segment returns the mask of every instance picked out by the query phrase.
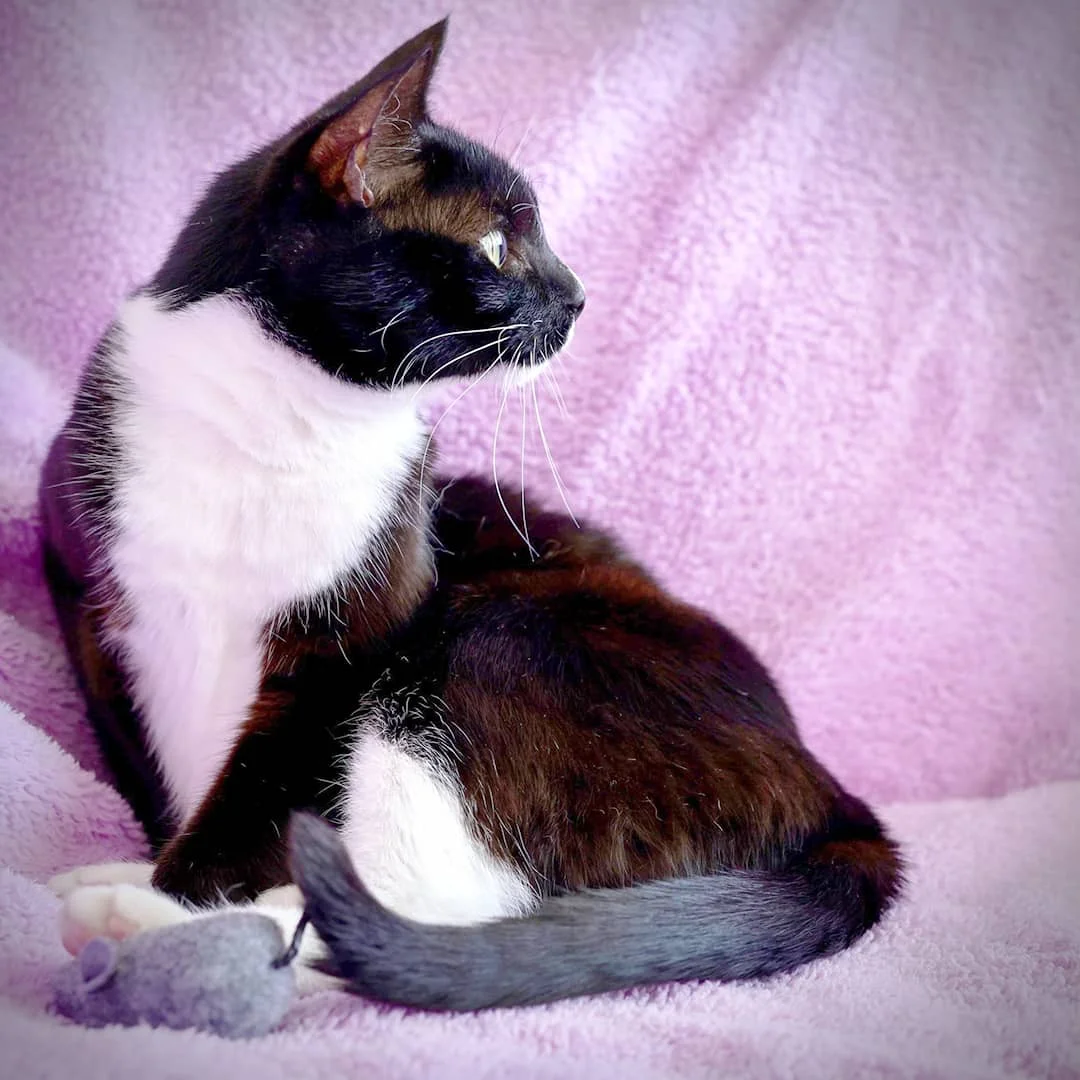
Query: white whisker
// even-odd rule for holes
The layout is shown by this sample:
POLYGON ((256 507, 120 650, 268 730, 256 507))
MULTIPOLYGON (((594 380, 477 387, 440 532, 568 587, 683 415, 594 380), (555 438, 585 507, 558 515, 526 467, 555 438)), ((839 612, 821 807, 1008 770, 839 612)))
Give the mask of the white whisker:
POLYGON ((456 356, 439 367, 419 385, 413 395, 414 399, 433 381, 446 369, 459 362, 486 349, 499 345, 501 341, 501 333, 500 338, 483 344, 456 356))
POLYGON ((506 110, 504 109, 498 122, 496 130, 491 142, 491 146, 492 150, 497 150, 498 141, 502 133, 506 117, 506 110))
POLYGON ((580 524, 569 504, 560 473, 553 457, 542 422, 535 382, 531 387, 534 405, 534 409, 538 431, 550 470, 562 502, 574 525, 580 528, 580 524))
POLYGON ((548 364, 542 374, 545 380, 545 384, 550 392, 558 407, 563 418, 569 418, 569 412, 567 406, 557 379, 557 375, 553 367, 553 361, 548 364))
POLYGON ((368 336, 375 336, 377 333, 380 337, 380 345, 385 352, 385 334, 397 321, 406 315, 412 309, 408 306, 401 310, 394 316, 382 327, 371 332, 368 336))
POLYGON ((429 431, 422 457, 419 478, 419 488, 421 503, 421 513, 423 508, 424 480, 428 458, 432 448, 434 437, 440 425, 453 408, 479 383, 483 381, 499 363, 502 358, 501 348, 498 354, 491 364, 478 378, 470 380, 459 394, 446 406, 436 422, 429 431))
POLYGON ((523 328, 528 324, 508 324, 498 327, 489 327, 445 332, 431 336, 418 344, 408 351, 399 363, 391 380, 391 386, 402 386, 411 366, 407 363, 418 351, 436 341, 458 336, 463 336, 484 333, 496 333, 500 334, 509 330, 523 328))
POLYGON ((521 410, 522 414, 521 425, 520 468, 520 490, 522 521, 527 543, 531 550, 532 546, 529 540, 529 535, 526 504, 526 484, 525 477, 527 420, 526 399, 524 387, 519 387, 519 394, 521 401, 521 410))
MULTIPOLYGON (((527 123, 524 131, 508 160, 511 165, 516 167, 516 161, 532 131, 533 119, 531 116, 527 123)), ((509 187, 506 196, 506 200, 508 201, 518 178, 516 178, 509 187)))
POLYGON ((511 515, 501 490, 498 477, 497 456, 498 440, 501 422, 505 409, 510 387, 510 375, 513 367, 516 363, 523 346, 519 345, 512 359, 510 368, 504 381, 503 392, 494 430, 492 457, 493 480, 497 497, 507 519, 533 556, 537 555, 526 534, 511 515))

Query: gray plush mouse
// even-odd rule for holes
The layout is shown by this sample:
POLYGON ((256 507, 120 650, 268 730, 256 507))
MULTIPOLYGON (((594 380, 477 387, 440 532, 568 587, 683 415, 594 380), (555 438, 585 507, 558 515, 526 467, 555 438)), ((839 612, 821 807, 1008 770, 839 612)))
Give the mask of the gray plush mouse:
POLYGON ((270 1032, 282 1021, 295 996, 295 979, 280 928, 270 917, 253 912, 229 912, 139 934, 121 943, 98 937, 89 942, 75 959, 59 972, 54 984, 54 1007, 59 1013, 86 1026, 99 1027, 111 1024, 196 1029, 234 1038, 254 1037, 270 1032))

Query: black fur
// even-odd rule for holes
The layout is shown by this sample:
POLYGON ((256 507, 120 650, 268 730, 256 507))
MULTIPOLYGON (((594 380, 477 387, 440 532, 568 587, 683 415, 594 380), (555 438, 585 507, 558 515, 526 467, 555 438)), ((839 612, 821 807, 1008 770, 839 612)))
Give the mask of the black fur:
POLYGON ((378 212, 353 203, 343 206, 329 199, 297 150, 306 150, 309 138, 294 138, 265 148, 218 175, 186 224, 148 290, 175 308, 230 291, 247 299, 264 328, 337 376, 370 386, 423 382, 439 370, 444 377, 476 375, 492 366, 497 350, 487 347, 455 363, 454 358, 491 339, 466 336, 492 328, 513 325, 498 341, 503 359, 522 364, 540 362, 560 349, 585 301, 580 284, 546 245, 537 215, 515 209, 536 206, 537 197, 526 179, 486 149, 449 128, 423 118, 414 124, 411 145, 426 195, 451 203, 482 194, 492 227, 501 226, 522 257, 519 272, 499 272, 474 244, 445 233, 387 226, 378 212), (400 363, 412 351, 411 362, 403 373, 400 363))

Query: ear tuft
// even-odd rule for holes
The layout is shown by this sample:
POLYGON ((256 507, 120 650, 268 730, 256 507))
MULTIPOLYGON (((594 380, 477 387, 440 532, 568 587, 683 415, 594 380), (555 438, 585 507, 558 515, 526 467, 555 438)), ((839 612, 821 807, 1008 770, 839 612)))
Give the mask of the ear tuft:
POLYGON ((352 87, 318 112, 311 122, 321 131, 308 153, 308 168, 316 174, 323 189, 340 201, 358 202, 365 206, 373 205, 380 182, 378 166, 379 150, 408 145, 414 125, 426 116, 426 94, 445 36, 447 22, 445 18, 401 46, 352 87))

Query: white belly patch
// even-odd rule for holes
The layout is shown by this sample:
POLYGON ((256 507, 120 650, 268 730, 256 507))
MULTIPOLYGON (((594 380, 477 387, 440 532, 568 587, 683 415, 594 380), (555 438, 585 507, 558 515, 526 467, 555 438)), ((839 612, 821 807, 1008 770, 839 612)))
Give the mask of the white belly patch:
POLYGON ((467 808, 455 785, 431 766, 372 729, 362 732, 349 757, 343 795, 344 816, 343 837, 358 874, 376 898, 395 913, 419 922, 463 925, 526 914, 534 908, 538 899, 521 873, 489 851, 472 829, 467 808))

